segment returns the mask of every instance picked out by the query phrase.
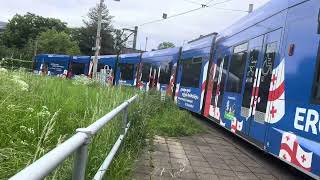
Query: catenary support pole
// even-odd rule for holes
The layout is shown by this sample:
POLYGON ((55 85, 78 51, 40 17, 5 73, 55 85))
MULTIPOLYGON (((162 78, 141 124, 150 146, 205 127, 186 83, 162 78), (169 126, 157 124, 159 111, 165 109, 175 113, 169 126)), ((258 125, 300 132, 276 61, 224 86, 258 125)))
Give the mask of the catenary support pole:
POLYGON ((95 56, 93 60, 93 78, 96 78, 97 74, 98 58, 100 52, 101 44, 101 30, 102 14, 102 9, 104 1, 105 0, 100 0, 100 4, 98 10, 98 22, 96 39, 95 50, 95 56))

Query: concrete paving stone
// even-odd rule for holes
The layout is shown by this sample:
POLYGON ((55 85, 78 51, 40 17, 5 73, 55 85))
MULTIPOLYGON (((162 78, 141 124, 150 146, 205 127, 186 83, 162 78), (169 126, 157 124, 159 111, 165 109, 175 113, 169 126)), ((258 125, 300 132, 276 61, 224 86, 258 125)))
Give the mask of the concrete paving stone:
POLYGON ((153 180, 172 180, 173 178, 172 177, 160 176, 151 176, 150 179, 153 180))
MULTIPOLYGON (((224 155, 222 156, 218 156, 224 160, 231 160, 237 158, 233 155, 224 155)), ((241 162, 242 162, 242 161, 241 160, 241 162)))
POLYGON ((172 170, 171 168, 154 168, 152 172, 151 171, 151 176, 155 176, 168 177, 172 178, 173 177, 172 170))
POLYGON ((260 174, 254 173, 259 179, 264 180, 276 180, 277 178, 270 174, 260 174))
POLYGON ((181 159, 177 158, 171 158, 170 160, 172 164, 175 163, 181 163, 185 165, 190 165, 191 164, 188 158, 181 159))
POLYGON ((135 173, 146 174, 148 175, 148 173, 149 175, 152 170, 153 172, 153 168, 149 166, 136 166, 134 170, 135 173))
POLYGON ((209 169, 210 165, 208 162, 204 161, 197 161, 191 160, 193 161, 190 160, 191 165, 192 167, 196 166, 201 167, 208 167, 209 169))
POLYGON ((174 178, 185 179, 198 179, 196 174, 193 172, 177 172, 175 173, 174 174, 174 178))
POLYGON ((183 167, 179 168, 181 167, 177 168, 172 168, 172 172, 174 173, 181 172, 194 172, 193 168, 190 166, 185 166, 183 167))
POLYGON ((169 153, 172 154, 184 154, 185 155, 186 154, 184 150, 182 149, 169 149, 169 153))
POLYGON ((209 147, 211 146, 205 145, 197 145, 196 147, 200 150, 213 150, 209 147))
POLYGON ((164 152, 168 152, 169 150, 167 144, 154 144, 154 150, 157 151, 164 152))
POLYGON ((236 159, 226 159, 228 160, 224 160, 226 164, 230 165, 243 166, 245 165, 240 161, 236 159))
POLYGON ((192 167, 194 172, 198 173, 211 174, 215 174, 215 171, 210 167, 202 167, 194 166, 192 167))
POLYGON ((156 143, 159 144, 166 144, 168 143, 164 140, 154 140, 153 143, 156 144, 156 143))
POLYGON ((217 163, 209 162, 210 166, 214 169, 222 169, 231 170, 231 168, 227 165, 224 163, 217 163))
POLYGON ((194 150, 185 150, 186 155, 189 156, 189 155, 194 156, 202 156, 202 153, 200 151, 194 150))
POLYGON ((183 149, 186 151, 190 151, 195 150, 197 149, 193 146, 183 146, 183 149))
POLYGON ((148 175, 141 173, 136 173, 132 179, 133 180, 150 180, 150 175, 148 175))
POLYGON ((150 160, 152 161, 152 163, 158 162, 159 163, 170 163, 171 161, 170 162, 170 157, 168 158, 159 158, 150 160))
POLYGON ((151 160, 141 160, 137 162, 136 165, 137 166, 149 166, 151 162, 151 160))
POLYGON ((259 174, 269 174, 272 172, 270 172, 264 168, 262 167, 249 167, 248 165, 248 167, 252 172, 256 174, 256 173, 259 174))
POLYGON ((182 144, 176 145, 178 144, 168 144, 168 148, 171 149, 183 149, 183 145, 182 144))
POLYGON ((259 178, 252 173, 248 172, 236 172, 236 175, 240 178, 238 179, 245 180, 259 180, 259 178))
POLYGON ((203 157, 209 159, 210 158, 214 159, 215 158, 221 158, 219 154, 216 154, 216 152, 208 152, 206 153, 202 153, 203 157))
POLYGON ((196 173, 197 176, 199 180, 219 180, 218 176, 213 174, 206 174, 200 173, 196 173))
POLYGON ((181 146, 183 145, 179 142, 175 141, 166 141, 168 145, 172 145, 181 146))
POLYGON ((223 176, 236 177, 236 175, 232 170, 220 169, 214 169, 215 173, 216 174, 220 176, 223 176))
POLYGON ((218 175, 219 180, 239 180, 239 178, 238 177, 224 176, 218 175))
POLYGON ((188 158, 187 157, 187 155, 186 154, 178 153, 170 153, 169 156, 170 154, 170 158, 184 159, 188 158))
POLYGON ((240 172, 251 172, 250 169, 249 169, 243 165, 229 165, 229 166, 233 171, 240 172))
POLYGON ((202 156, 186 155, 188 156, 186 157, 190 160, 201 161, 205 161, 205 158, 202 156))
POLYGON ((226 164, 224 160, 220 158, 210 157, 211 158, 206 158, 206 161, 210 164, 226 164))
POLYGON ((153 168, 172 168, 171 163, 165 163, 159 162, 155 162, 153 163, 152 164, 153 168))

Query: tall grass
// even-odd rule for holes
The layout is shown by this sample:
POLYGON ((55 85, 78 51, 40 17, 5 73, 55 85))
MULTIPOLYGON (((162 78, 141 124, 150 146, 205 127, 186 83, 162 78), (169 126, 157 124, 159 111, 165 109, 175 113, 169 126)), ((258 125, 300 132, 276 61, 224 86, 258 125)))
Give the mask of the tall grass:
MULTIPOLYGON (((64 141, 75 133, 75 129, 87 126, 95 121, 135 94, 139 93, 139 101, 129 108, 129 119, 131 123, 131 128, 118 155, 107 172, 106 177, 113 179, 129 179, 134 163, 147 143, 146 139, 152 139, 154 135, 177 136, 194 134, 202 131, 201 127, 197 124, 189 113, 180 110, 169 100, 165 102, 160 102, 160 95, 156 93, 142 94, 133 89, 120 87, 104 87, 95 83, 85 82, 38 76, 22 72, 6 72, 0 68, 0 179, 7 179, 64 141)), ((121 114, 92 139, 89 149, 89 156, 86 179, 92 178, 117 139, 121 130, 121 114)), ((46 179, 71 179, 73 160, 71 156, 46 179)))
MULTIPOLYGON (((90 85, 75 85, 72 81, 55 78, 35 76, 27 73, 20 72, 8 73, 2 72, 0 75, 0 158, 0 179, 5 179, 13 175, 19 170, 31 163, 75 133, 76 128, 87 126, 135 94, 134 90, 130 89, 109 87, 109 88, 102 87, 94 84, 90 85)), ((92 176, 102 162, 105 156, 119 135, 121 128, 120 120, 115 119, 112 123, 107 125, 107 127, 94 138, 90 150, 90 157, 88 167, 88 178, 92 176)), ((65 163, 64 167, 57 173, 52 175, 57 179, 69 179, 72 166, 71 160, 67 160, 71 163, 65 163)))

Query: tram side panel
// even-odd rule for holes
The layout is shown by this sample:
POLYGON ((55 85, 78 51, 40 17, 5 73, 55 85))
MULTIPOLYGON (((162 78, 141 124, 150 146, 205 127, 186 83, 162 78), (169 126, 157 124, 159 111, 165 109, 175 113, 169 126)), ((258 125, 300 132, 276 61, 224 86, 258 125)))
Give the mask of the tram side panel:
MULTIPOLYGON (((319 1, 307 1, 289 8, 288 11, 283 11, 246 30, 235 36, 217 43, 218 48, 215 55, 214 64, 210 69, 204 116, 217 120, 221 125, 258 146, 311 176, 319 178, 319 138, 320 131, 318 98, 319 70, 319 52, 319 1), (241 87, 237 86, 239 78, 234 61, 239 61, 239 54, 242 62, 246 61, 246 65, 243 71, 243 80, 241 87), (223 47, 232 47, 226 52, 223 47), (245 44, 246 48, 239 48, 245 44)), ((239 63, 237 69, 241 67, 239 63)))
POLYGON ((139 53, 136 53, 132 54, 123 54, 119 56, 116 73, 116 79, 115 84, 118 85, 128 86, 135 87, 137 86, 137 80, 139 71, 139 67, 141 62, 141 54, 139 53))
POLYGON ((167 95, 172 97, 175 81, 177 62, 179 58, 180 52, 180 48, 171 48, 167 49, 149 52, 143 53, 140 67, 140 71, 137 85, 140 90, 147 91, 150 89, 155 89, 163 94, 167 95))
POLYGON ((267 134, 266 145, 268 151, 279 158, 308 173, 319 177, 320 173, 320 124, 319 115, 320 111, 319 100, 319 71, 319 39, 320 28, 319 23, 319 16, 320 2, 316 0, 312 0, 298 5, 291 8, 288 11, 283 47, 284 54, 278 66, 273 69, 272 82, 270 88, 268 110, 270 114, 267 119, 270 126, 267 134))

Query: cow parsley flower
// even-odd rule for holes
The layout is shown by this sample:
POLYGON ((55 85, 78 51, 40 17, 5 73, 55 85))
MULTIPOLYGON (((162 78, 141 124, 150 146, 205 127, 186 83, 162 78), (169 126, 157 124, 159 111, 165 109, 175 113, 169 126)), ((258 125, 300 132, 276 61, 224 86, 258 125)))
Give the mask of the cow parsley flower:
POLYGON ((7 108, 8 111, 12 111, 15 110, 16 106, 17 105, 10 104, 12 105, 8 105, 7 108))
POLYGON ((47 107, 46 106, 42 106, 42 110, 36 114, 38 115, 36 116, 43 118, 51 116, 51 113, 49 112, 47 107))
POLYGON ((31 113, 34 112, 34 109, 30 107, 28 109, 27 107, 27 112, 31 113))
POLYGON ((8 73, 8 70, 4 68, 0 68, 0 74, 3 73, 3 74, 8 73))

